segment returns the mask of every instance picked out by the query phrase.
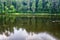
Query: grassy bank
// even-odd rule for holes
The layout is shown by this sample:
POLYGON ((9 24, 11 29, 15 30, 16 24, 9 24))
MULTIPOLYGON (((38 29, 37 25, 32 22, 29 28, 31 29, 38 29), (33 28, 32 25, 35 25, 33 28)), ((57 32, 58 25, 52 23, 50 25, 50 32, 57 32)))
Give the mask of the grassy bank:
POLYGON ((3 14, 0 14, 0 16, 4 15, 5 16, 14 17, 12 16, 17 17, 38 17, 49 18, 60 18, 60 14, 56 14, 56 13, 53 14, 49 13, 7 13, 3 14))
POLYGON ((10 17, 14 16, 17 17, 15 16, 20 17, 38 17, 49 18, 60 18, 60 14, 55 14, 57 13, 52 14, 46 13, 6 13, 5 16, 12 16, 10 17))
POLYGON ((54 13, 55 14, 51 13, 5 13, 7 14, 11 15, 9 14, 14 15, 60 15, 60 14, 54 13))

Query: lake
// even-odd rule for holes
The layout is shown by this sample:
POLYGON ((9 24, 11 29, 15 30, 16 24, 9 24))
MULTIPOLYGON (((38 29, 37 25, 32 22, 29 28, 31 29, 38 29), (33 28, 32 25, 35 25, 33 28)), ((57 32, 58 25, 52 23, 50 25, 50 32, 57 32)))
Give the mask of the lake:
POLYGON ((12 16, 0 16, 0 40, 59 40, 60 38, 60 18, 59 18, 55 17, 57 18, 52 17, 48 18, 42 17, 26 17, 12 16))

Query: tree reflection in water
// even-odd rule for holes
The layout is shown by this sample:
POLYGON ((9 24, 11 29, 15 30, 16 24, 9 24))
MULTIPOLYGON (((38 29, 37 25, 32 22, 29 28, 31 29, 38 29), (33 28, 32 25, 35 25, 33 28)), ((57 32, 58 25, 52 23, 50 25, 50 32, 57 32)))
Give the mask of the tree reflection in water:
POLYGON ((15 28, 14 29, 14 33, 11 33, 10 36, 7 37, 7 36, 3 34, 4 35, 0 35, 1 38, 0 39, 3 40, 3 39, 10 40, 58 40, 51 35, 46 32, 42 32, 37 34, 33 32, 28 33, 26 30, 21 28, 18 30, 15 28))
MULTIPOLYGON (((42 32, 47 32, 52 35, 58 38, 60 38, 60 30, 59 32, 60 28, 60 22, 51 22, 51 20, 55 20, 56 18, 51 19, 53 18, 49 18, 45 17, 47 18, 43 17, 45 18, 41 17, 26 17, 12 16, 0 16, 0 34, 4 34, 3 33, 7 36, 9 36, 13 34, 14 34, 14 30, 15 32, 14 27, 18 30, 15 31, 20 30, 20 28, 24 29, 28 32, 27 33, 33 32, 37 34, 41 33, 42 32)), ((59 18, 58 20, 60 20, 59 18)), ((25 33, 25 35, 26 35, 26 34, 25 33)))

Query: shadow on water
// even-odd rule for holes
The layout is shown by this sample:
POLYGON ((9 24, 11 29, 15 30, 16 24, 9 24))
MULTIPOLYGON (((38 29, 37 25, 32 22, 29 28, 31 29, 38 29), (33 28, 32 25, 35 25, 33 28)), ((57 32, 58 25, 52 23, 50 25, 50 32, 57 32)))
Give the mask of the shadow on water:
MULTIPOLYGON (((33 32, 39 34, 37 33, 43 32, 47 32, 52 35, 58 38, 60 38, 60 22, 52 22, 53 19, 53 21, 57 19, 56 18, 52 19, 54 18, 49 18, 37 17, 24 17, 14 16, 10 16, 6 15, 8 16, 2 15, 4 16, 0 16, 0 34, 6 33, 4 34, 7 36, 9 36, 8 31, 11 33, 14 33, 15 29, 14 31, 14 27, 18 29, 16 30, 20 30, 20 28, 25 29, 28 33, 33 32)), ((58 20, 60 20, 59 18, 58 20)))

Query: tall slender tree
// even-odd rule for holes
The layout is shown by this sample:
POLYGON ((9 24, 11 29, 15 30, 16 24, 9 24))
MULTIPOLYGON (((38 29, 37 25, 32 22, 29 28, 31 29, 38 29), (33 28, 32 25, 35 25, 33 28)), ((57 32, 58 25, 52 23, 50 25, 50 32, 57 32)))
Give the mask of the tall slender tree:
POLYGON ((45 6, 45 0, 42 0, 42 7, 44 10, 45 6))
POLYGON ((32 12, 32 7, 31 9, 32 5, 32 0, 30 0, 29 6, 30 4, 30 9, 32 12))
POLYGON ((36 3, 35 8, 36 6, 35 11, 38 11, 38 4, 39 0, 36 0, 36 3))

